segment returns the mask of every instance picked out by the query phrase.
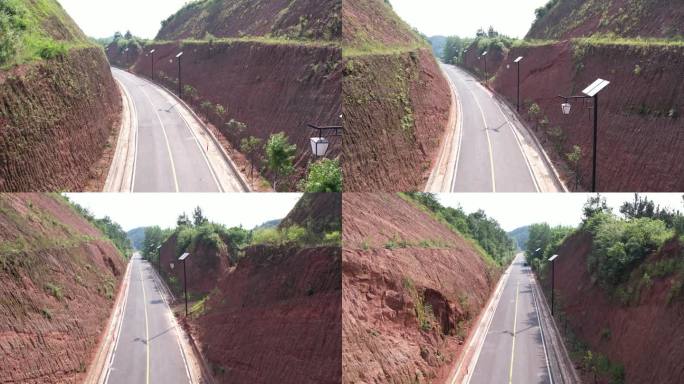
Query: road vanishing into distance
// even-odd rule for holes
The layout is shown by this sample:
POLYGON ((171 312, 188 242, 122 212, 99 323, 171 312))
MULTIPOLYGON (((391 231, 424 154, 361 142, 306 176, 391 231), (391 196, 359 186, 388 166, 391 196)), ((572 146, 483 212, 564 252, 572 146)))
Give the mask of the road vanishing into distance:
POLYGON ((217 174, 217 172, 226 172, 227 166, 218 170, 213 167, 208 159, 205 148, 213 148, 213 144, 208 140, 199 138, 197 132, 192 129, 185 116, 190 116, 189 112, 182 114, 178 110, 188 111, 159 86, 125 71, 112 68, 113 75, 124 88, 133 106, 131 124, 135 126, 135 153, 133 158, 131 185, 126 187, 132 192, 225 192, 242 191, 238 182, 231 182, 228 188, 223 187, 219 180, 226 179, 238 180, 238 175, 217 174))
POLYGON ((551 384, 549 361, 540 326, 539 314, 537 305, 540 298, 534 296, 534 281, 531 268, 524 266, 524 254, 519 254, 513 263, 507 280, 481 349, 473 372, 468 382, 472 384, 510 383, 519 384, 551 384))
MULTIPOLYGON (((458 138, 459 142, 454 148, 459 151, 454 169, 453 185, 450 192, 539 192, 539 186, 534 177, 530 165, 523 152, 519 136, 514 130, 513 123, 504 112, 505 107, 471 75, 462 69, 449 65, 442 65, 455 88, 460 107, 458 111, 461 122, 461 131, 458 138)), ((518 127, 518 133, 523 127, 518 127)))
POLYGON ((163 297, 161 288, 149 263, 141 258, 137 252, 132 258, 127 297, 123 300, 124 310, 120 330, 115 343, 111 364, 108 368, 105 384, 128 384, 133 383, 148 384, 152 383, 169 384, 187 384, 191 382, 187 362, 180 345, 179 331, 173 319, 173 314, 163 297))

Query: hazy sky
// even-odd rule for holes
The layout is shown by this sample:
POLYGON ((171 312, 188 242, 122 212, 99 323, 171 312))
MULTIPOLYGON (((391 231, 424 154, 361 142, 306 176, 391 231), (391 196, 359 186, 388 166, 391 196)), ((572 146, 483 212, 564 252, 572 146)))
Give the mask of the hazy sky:
POLYGON ((279 193, 275 194, 122 194, 87 193, 85 194, 66 194, 71 200, 88 209, 98 218, 108 216, 121 225, 126 231, 139 227, 158 225, 163 228, 175 227, 177 217, 185 211, 189 216, 196 206, 200 206, 209 220, 232 227, 241 225, 246 228, 250 229, 267 221, 284 218, 294 206, 302 194, 279 193))
POLYGON ((525 37, 535 18, 534 10, 544 5, 549 0, 390 0, 395 11, 407 22, 428 36, 439 35, 445 35, 474 36, 479 27, 486 29, 491 25, 499 32, 513 37, 525 37))
POLYGON ((111 36, 117 31, 124 33, 129 29, 134 35, 145 38, 154 38, 161 27, 161 22, 179 10, 189 0, 118 0, 114 1, 108 0, 58 0, 69 14, 88 36, 101 38, 111 36))
MULTIPOLYGON (((497 220, 507 232, 523 226, 535 223, 546 222, 552 225, 562 225, 577 226, 581 221, 583 205, 592 194, 513 194, 497 193, 495 194, 443 194, 438 197, 445 206, 456 207, 460 204, 468 214, 481 209, 485 211, 487 215, 497 220)), ((683 211, 682 194, 643 194, 660 206, 683 211)), ((615 213, 619 213, 619 208, 624 202, 633 200, 634 194, 629 193, 625 194, 605 194, 609 205, 614 208, 615 213)))

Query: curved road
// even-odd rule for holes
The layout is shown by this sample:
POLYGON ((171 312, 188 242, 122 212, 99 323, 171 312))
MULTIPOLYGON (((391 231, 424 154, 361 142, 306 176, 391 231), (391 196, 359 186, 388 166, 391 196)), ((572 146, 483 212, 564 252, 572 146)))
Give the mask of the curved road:
POLYGON ((206 138, 199 138, 196 120, 189 118, 190 113, 164 90, 151 82, 119 69, 112 68, 113 75, 123 87, 130 101, 131 125, 138 128, 130 130, 135 148, 127 161, 133 163, 127 168, 132 170, 132 176, 127 176, 130 181, 125 183, 125 189, 132 192, 208 192, 243 191, 239 184, 237 175, 225 163, 217 168, 215 158, 208 158, 209 147, 216 154, 215 144, 206 138), (223 187, 220 181, 228 179, 228 187, 223 187))
POLYGON ((114 348, 114 353, 107 374, 105 384, 151 383, 178 384, 191 384, 190 375, 185 356, 181 348, 179 332, 170 309, 164 300, 153 270, 149 263, 141 258, 139 254, 134 254, 132 261, 128 293, 123 305, 125 305, 121 326, 114 348))
POLYGON ((499 101, 471 75, 459 68, 445 64, 443 67, 454 87, 461 107, 458 112, 462 121, 459 141, 456 145, 458 153, 454 171, 454 181, 450 192, 539 192, 540 188, 533 175, 531 167, 524 154, 518 137, 509 118, 505 115, 499 101))
POLYGON ((539 312, 533 284, 535 284, 529 267, 524 266, 524 255, 518 254, 511 268, 509 276, 488 329, 473 372, 466 383, 480 384, 499 383, 532 384, 551 384, 549 361, 545 341, 541 332, 539 312))

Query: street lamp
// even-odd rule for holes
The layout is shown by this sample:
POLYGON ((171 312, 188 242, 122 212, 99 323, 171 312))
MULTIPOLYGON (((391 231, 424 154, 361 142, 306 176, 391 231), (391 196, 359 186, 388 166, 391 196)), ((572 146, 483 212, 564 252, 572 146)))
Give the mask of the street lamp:
POLYGON ((161 274, 161 257, 160 250, 162 246, 163 245, 159 245, 156 249, 157 249, 158 257, 158 269, 161 274))
POLYGON ((152 63, 152 68, 151 73, 152 71, 152 76, 151 76, 153 83, 154 81, 154 75, 155 77, 154 70, 154 54, 156 50, 154 49, 153 49, 150 51, 152 63))
POLYGON ((519 114, 520 110, 520 63, 523 59, 525 57, 521 56, 520 56, 513 62, 517 64, 517 111, 519 114))
POLYGON ((183 54, 183 52, 180 52, 176 57, 178 64, 178 95, 180 99, 182 99, 182 95, 181 78, 181 58, 183 54))
POLYGON ((558 257, 560 255, 554 254, 549 260, 551 263, 552 267, 551 296, 551 310, 552 318, 554 315, 554 302, 555 294, 554 296, 555 284, 555 262, 554 262, 558 257))
POLYGON ((184 253, 181 257, 180 255, 179 261, 183 261, 184 277, 184 288, 185 304, 185 308, 186 318, 188 315, 188 303, 187 288, 187 284, 186 263, 186 259, 191 255, 188 253, 184 253))
POLYGON ((311 138, 311 148, 315 158, 325 157, 328 151, 330 144, 329 140, 324 136, 324 132, 332 132, 326 136, 330 137, 341 136, 341 132, 343 131, 343 126, 326 126, 320 127, 312 124, 308 124, 308 127, 314 130, 318 131, 318 136, 311 138))
POLYGON ((123 51, 126 53, 126 64, 129 64, 130 60, 130 57, 129 48, 127 48, 123 51))
POLYGON ((592 183, 592 192, 597 192, 597 153, 598 131, 598 93, 611 83, 610 82, 602 79, 598 79, 582 91, 583 96, 557 96, 565 101, 561 104, 562 112, 565 116, 569 115, 571 111, 572 105, 570 104, 570 100, 580 99, 584 100, 589 99, 593 99, 594 108, 593 125, 593 160, 592 183))
POLYGON ((487 64, 486 57, 488 53, 488 51, 485 51, 482 55, 482 56, 484 60, 485 81, 485 85, 488 85, 488 77, 487 64))
POLYGON ((466 50, 463 50, 463 55, 462 53, 463 59, 462 61, 464 65, 466 62, 466 54, 468 51, 468 49, 464 49, 466 50))

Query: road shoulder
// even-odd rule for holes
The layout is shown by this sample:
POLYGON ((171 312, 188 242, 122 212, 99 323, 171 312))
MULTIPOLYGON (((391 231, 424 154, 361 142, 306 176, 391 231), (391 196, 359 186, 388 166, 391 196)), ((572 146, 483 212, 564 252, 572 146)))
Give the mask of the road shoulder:
POLYGON ((120 131, 116 146, 116 150, 109 171, 103 192, 132 192, 137 148, 137 141, 138 123, 134 105, 131 97, 125 87, 116 77, 115 80, 122 98, 122 114, 120 131))

